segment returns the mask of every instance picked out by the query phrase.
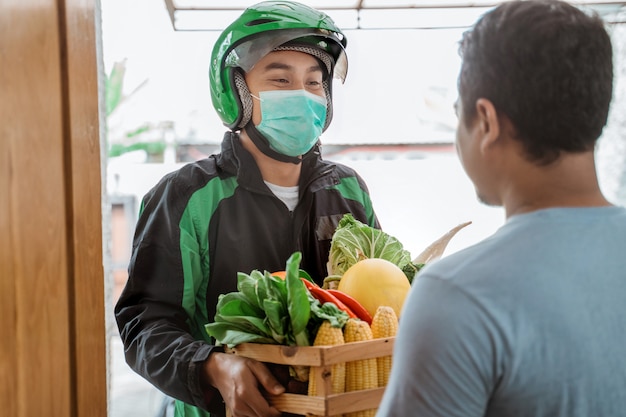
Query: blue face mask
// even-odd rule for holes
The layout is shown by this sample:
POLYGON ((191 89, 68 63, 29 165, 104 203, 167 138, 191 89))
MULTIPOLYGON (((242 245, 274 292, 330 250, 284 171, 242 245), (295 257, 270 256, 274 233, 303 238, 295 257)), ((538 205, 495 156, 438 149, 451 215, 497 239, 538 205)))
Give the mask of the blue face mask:
POLYGON ((273 90, 260 92, 260 97, 262 120, 260 124, 256 126, 257 130, 263 134, 268 141, 271 148, 281 154, 294 157, 305 154, 314 146, 322 132, 326 119, 326 102, 325 98, 308 92, 304 90, 273 90))

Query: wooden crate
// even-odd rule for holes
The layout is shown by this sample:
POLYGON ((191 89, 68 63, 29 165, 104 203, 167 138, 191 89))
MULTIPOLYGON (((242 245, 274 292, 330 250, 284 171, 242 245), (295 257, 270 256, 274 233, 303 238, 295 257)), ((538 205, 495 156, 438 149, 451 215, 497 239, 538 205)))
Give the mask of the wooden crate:
POLYGON ((376 408, 379 406, 385 387, 355 391, 338 394, 331 394, 331 368, 333 364, 387 356, 392 354, 395 337, 358 342, 347 343, 343 345, 329 346, 317 346, 299 347, 291 346, 244 343, 227 350, 230 353, 270 363, 286 365, 307 366, 311 367, 309 372, 316 372, 317 376, 319 396, 286 393, 276 396, 268 396, 269 402, 282 412, 304 415, 331 416, 376 408))

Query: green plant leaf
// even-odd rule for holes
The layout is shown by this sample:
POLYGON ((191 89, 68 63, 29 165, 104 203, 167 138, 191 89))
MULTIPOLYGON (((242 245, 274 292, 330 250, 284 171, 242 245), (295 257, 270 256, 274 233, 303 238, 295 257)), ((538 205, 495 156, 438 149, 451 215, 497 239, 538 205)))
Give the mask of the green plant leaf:
POLYGON ((286 335, 288 331, 288 326, 287 317, 284 304, 279 301, 266 299, 263 303, 264 310, 266 314, 267 320, 272 337, 280 344, 284 344, 287 338, 286 335))
POLYGON ((294 252, 287 261, 286 266, 286 275, 285 279, 287 290, 287 303, 291 327, 291 332, 295 339, 297 345, 302 346, 310 345, 306 328, 311 315, 311 308, 309 298, 309 294, 299 276, 299 267, 302 256, 300 252, 294 252))
POLYGON ((238 292, 232 292, 230 293, 219 295, 216 311, 219 311, 220 315, 225 317, 228 316, 251 316, 263 318, 265 315, 264 311, 260 308, 250 303, 249 299, 242 293, 238 292))
POLYGON ((240 293, 241 293, 248 299, 251 304, 260 309, 263 309, 262 304, 259 300, 256 293, 256 288, 259 277, 257 274, 251 275, 241 272, 237 274, 238 280, 237 287, 240 293))
POLYGON ((206 324, 205 327, 207 333, 221 344, 232 347, 238 344, 248 342, 253 343, 276 344, 275 340, 272 338, 242 330, 232 325, 232 323, 218 322, 206 324))

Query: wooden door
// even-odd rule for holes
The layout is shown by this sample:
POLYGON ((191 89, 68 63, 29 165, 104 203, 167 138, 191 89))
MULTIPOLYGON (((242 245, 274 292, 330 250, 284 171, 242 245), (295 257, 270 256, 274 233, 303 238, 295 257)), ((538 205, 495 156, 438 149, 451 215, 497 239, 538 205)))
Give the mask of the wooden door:
POLYGON ((104 319, 104 280, 102 249, 101 171, 98 84, 97 33, 98 1, 79 0, 1 0, 0 5, 0 333, 0 414, 13 417, 68 416, 106 416, 106 345, 104 319))

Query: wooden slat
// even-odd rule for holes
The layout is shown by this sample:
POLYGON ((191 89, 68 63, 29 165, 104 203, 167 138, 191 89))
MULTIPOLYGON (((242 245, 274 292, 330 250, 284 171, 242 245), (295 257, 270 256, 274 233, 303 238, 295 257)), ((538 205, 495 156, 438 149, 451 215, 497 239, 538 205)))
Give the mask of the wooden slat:
POLYGON ((269 402, 278 409, 284 412, 299 414, 310 414, 324 416, 333 416, 353 412, 377 408, 382 398, 385 387, 337 394, 333 394, 325 397, 321 396, 311 396, 287 393, 275 396, 268 396, 269 402))
POLYGON ((358 359, 368 359, 392 354, 395 337, 377 339, 360 342, 353 342, 342 345, 328 346, 305 346, 305 347, 243 343, 228 350, 232 353, 265 362, 290 365, 319 366, 351 361, 358 359))
POLYGON ((232 353, 242 356, 248 357, 259 361, 290 365, 318 366, 322 365, 322 350, 318 347, 304 347, 273 345, 263 345, 251 343, 243 343, 232 348, 226 350, 232 353))
POLYGON ((326 405, 326 398, 322 397, 316 397, 297 394, 292 394, 286 393, 276 396, 272 396, 268 398, 271 405, 284 412, 299 414, 325 415, 326 405))
POLYGON ((102 250, 102 207, 100 129, 98 121, 98 72, 96 50, 97 37, 95 23, 95 2, 88 0, 65 0, 65 62, 66 158, 66 179, 72 192, 67 203, 72 213, 70 217, 72 222, 71 249, 73 305, 72 318, 74 341, 73 365, 75 386, 74 408, 77 416, 106 417, 107 386, 106 381, 106 342, 104 308, 104 278, 102 250))
POLYGON ((366 341, 346 343, 347 344, 334 346, 324 350, 324 358, 323 363, 330 364, 353 361, 357 359, 361 360, 375 358, 392 354, 395 341, 395 337, 376 339, 366 341))
POLYGON ((341 414, 378 408, 386 387, 380 387, 380 388, 376 388, 351 392, 347 392, 343 394, 336 394, 328 397, 327 402, 327 415, 341 415, 341 414))

